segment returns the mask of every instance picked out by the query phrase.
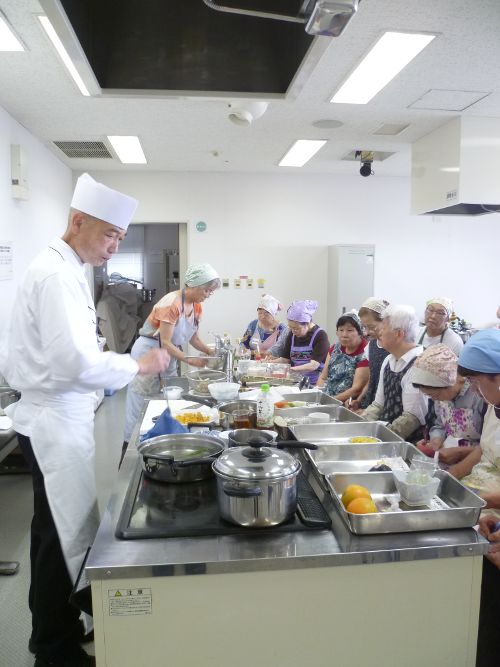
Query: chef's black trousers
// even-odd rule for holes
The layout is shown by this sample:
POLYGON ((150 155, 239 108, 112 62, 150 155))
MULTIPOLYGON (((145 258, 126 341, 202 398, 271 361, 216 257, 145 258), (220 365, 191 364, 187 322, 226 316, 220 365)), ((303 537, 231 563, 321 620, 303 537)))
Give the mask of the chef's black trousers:
POLYGON ((72 585, 53 518, 51 512, 45 490, 43 475, 39 467, 28 437, 18 434, 19 445, 32 474, 34 495, 34 515, 31 526, 31 582, 29 594, 29 606, 32 613, 32 631, 30 646, 37 656, 46 660, 58 659, 72 652, 77 642, 75 638, 81 630, 80 611, 69 603, 72 585))
POLYGON ((498 667, 499 663, 498 640, 500 633, 500 569, 486 558, 483 558, 483 565, 479 624, 477 650, 476 667, 498 667))

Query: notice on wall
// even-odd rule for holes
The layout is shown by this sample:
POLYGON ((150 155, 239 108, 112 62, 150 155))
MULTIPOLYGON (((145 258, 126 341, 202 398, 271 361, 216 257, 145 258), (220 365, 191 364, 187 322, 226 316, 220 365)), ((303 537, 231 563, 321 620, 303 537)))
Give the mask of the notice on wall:
POLYGON ((161 264, 163 264, 164 255, 163 251, 159 250, 161 251, 149 251, 148 254, 148 259, 150 263, 161 264))
POLYGON ((145 588, 141 589, 114 589, 108 590, 109 610, 109 616, 115 616, 145 615, 152 613, 152 597, 151 588, 145 588))
POLYGON ((0 280, 9 280, 13 278, 13 241, 0 241, 0 280))
POLYGON ((257 279, 258 290, 259 289, 264 289, 265 287, 265 279, 257 279))
POLYGON ((229 289, 230 285, 230 283, 229 278, 222 278, 222 288, 225 289, 229 289))
POLYGON ((246 281, 247 285, 247 289, 253 289, 253 279, 247 279, 246 281))
POLYGON ((241 280, 239 279, 235 279, 234 282, 234 288, 236 289, 240 289, 241 287, 241 280))

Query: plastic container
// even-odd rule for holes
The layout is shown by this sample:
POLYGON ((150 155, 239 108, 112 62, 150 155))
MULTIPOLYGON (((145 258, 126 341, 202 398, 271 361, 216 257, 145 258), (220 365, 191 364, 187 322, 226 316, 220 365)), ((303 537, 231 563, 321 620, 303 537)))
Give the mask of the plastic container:
POLYGON ((393 473, 396 487, 400 494, 403 501, 410 507, 427 505, 434 496, 438 493, 441 482, 441 479, 437 477, 431 477, 427 484, 411 483, 407 482, 409 471, 395 470, 393 473))
POLYGON ((168 400, 176 400, 181 399, 182 394, 184 391, 182 387, 176 386, 163 386, 163 393, 166 399, 168 396, 168 400))
POLYGON ((261 387, 261 391, 257 399, 257 428, 262 429, 273 429, 274 419, 274 399, 270 392, 270 386, 264 383, 261 387))
POLYGON ((310 425, 311 424, 329 423, 330 421, 330 416, 328 413, 318 412, 313 412, 308 415, 310 425))
POLYGON ((212 397, 218 401, 229 401, 237 398, 240 385, 237 383, 220 382, 218 383, 213 383, 208 385, 208 389, 212 397))

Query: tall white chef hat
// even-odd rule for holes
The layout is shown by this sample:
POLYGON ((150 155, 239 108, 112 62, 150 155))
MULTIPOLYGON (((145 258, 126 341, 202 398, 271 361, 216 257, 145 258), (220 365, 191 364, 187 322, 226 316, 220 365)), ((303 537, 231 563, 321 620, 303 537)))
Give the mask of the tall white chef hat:
POLYGON ((85 172, 78 180, 75 189, 70 207, 116 226, 126 231, 137 207, 138 201, 126 195, 109 188, 102 184, 97 182, 85 172))

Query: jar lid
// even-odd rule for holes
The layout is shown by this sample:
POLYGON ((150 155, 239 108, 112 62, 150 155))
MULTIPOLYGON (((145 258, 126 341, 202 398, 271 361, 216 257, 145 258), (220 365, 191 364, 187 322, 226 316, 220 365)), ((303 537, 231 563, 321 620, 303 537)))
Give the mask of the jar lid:
POLYGON ((213 463, 214 471, 228 477, 241 480, 257 480, 276 479, 288 477, 300 470, 300 462, 287 452, 276 448, 263 446, 265 441, 261 438, 249 438, 247 446, 229 448, 213 463))
POLYGON ((270 390, 270 385, 268 384, 262 384, 261 387, 261 391, 265 392, 269 392, 270 390))

